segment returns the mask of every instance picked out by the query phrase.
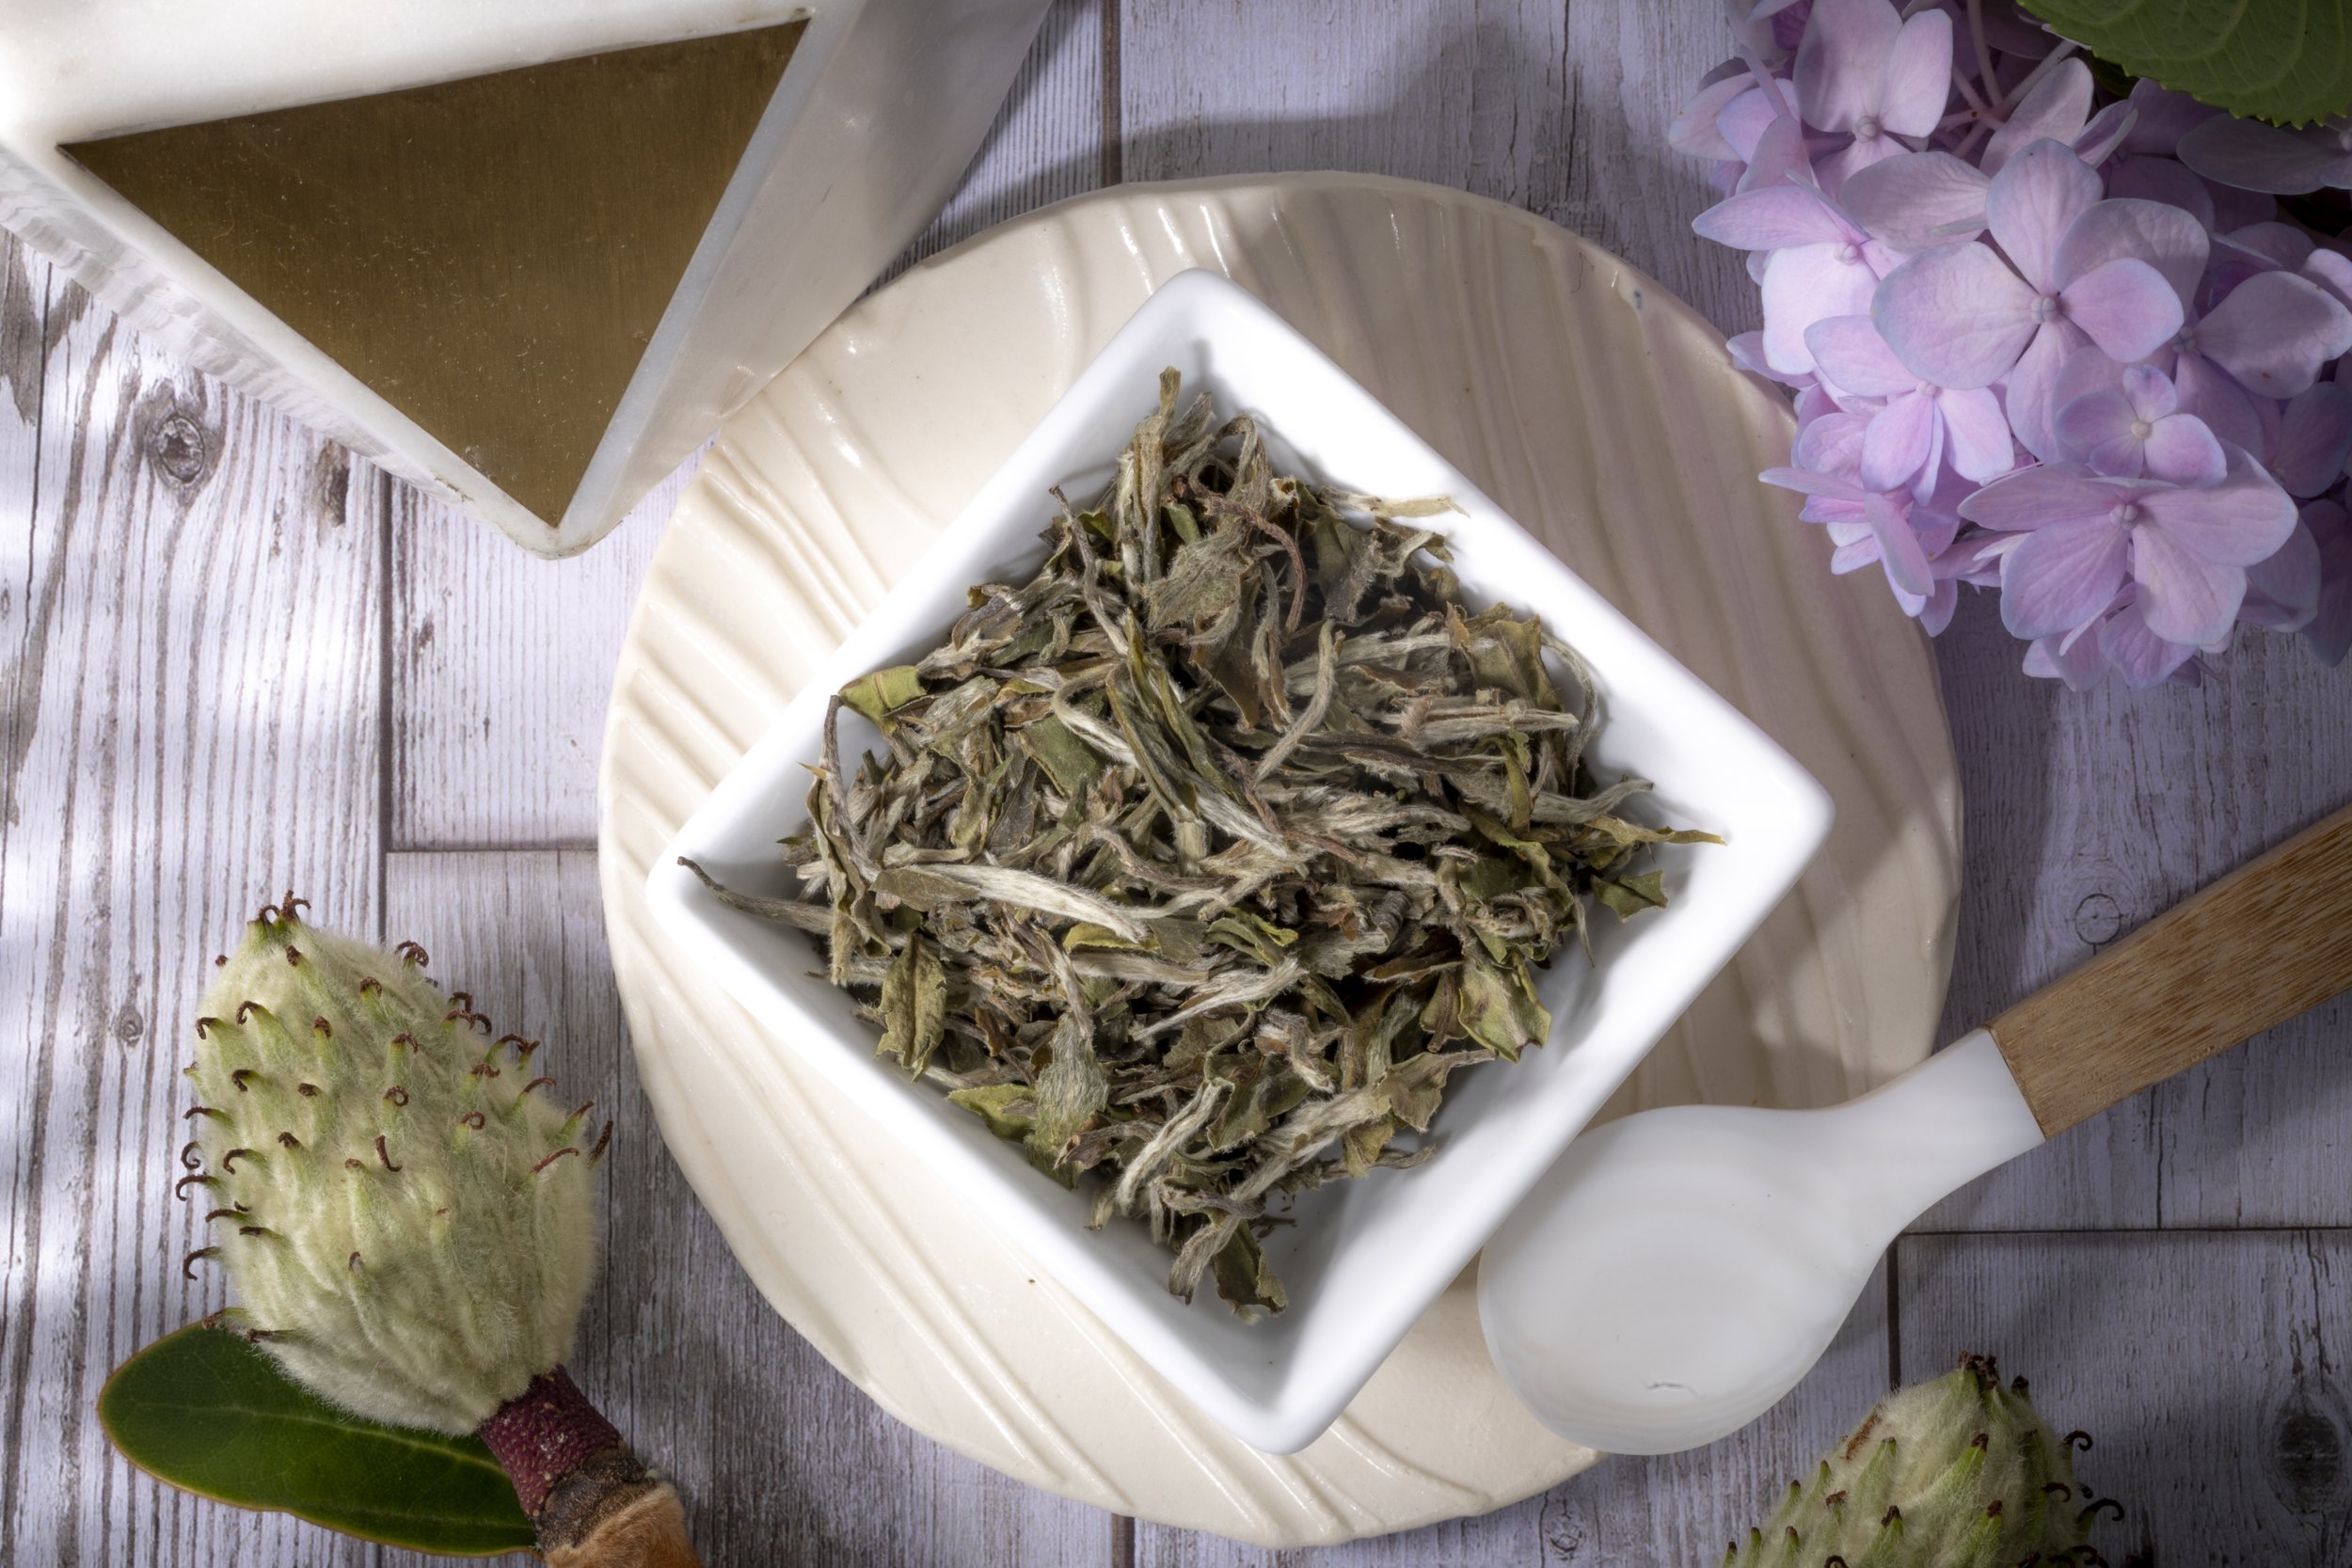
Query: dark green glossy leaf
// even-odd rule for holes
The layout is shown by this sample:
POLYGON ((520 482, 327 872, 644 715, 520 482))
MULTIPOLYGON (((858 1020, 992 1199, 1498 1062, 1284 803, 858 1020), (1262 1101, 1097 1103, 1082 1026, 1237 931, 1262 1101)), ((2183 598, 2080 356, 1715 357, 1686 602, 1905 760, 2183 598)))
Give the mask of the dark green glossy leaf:
POLYGON ((2234 114, 2294 126, 2352 110, 2352 16, 2338 0, 2024 0, 2024 8, 2103 59, 2234 114))
POLYGON ((117 1449, 137 1467, 183 1490, 248 1509, 288 1513, 329 1528, 389 1544, 446 1555, 488 1556, 531 1549, 535 1539, 508 1478, 479 1439, 384 1427, 341 1412, 292 1382, 270 1358, 234 1332, 196 1324, 182 1328, 135 1354, 110 1376, 97 1402, 101 1423, 117 1449))

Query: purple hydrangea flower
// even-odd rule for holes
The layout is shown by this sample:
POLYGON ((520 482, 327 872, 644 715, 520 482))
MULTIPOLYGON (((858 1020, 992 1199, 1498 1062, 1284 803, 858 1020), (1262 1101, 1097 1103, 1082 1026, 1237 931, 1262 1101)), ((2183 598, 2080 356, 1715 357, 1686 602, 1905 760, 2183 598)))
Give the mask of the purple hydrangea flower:
POLYGON ((2274 195, 2305 194, 2327 188, 2352 188, 2352 121, 2341 117, 2318 126, 2290 131, 2254 120, 2217 115, 2186 132, 2180 140, 2179 156, 2185 165, 2207 179, 2234 188, 2274 195))
POLYGON ((2134 366, 2123 371, 2117 388, 2088 393, 2064 404, 2054 422, 2058 442, 2064 454, 2102 475, 2132 480, 2146 476, 2172 483, 2190 486, 2217 483, 2224 475, 2227 464, 2219 442, 2201 419, 2179 412, 2178 396, 2169 379, 2151 366, 2134 366))
POLYGON ((2043 139, 2022 150, 1993 180, 1987 191, 1987 226, 2000 251, 1979 241, 1938 246, 1896 268, 1873 299, 1872 318, 1899 356, 1920 376, 1943 386, 1981 387, 2007 379, 2009 416, 2021 440, 2037 455, 2050 455, 2050 395, 2062 363, 2087 342, 2124 364, 2152 355, 2180 333, 2184 312, 2178 292, 2154 266, 2127 249, 2158 215, 2101 199, 2098 176, 2063 144, 2043 139))
POLYGON ((1850 138, 1817 166, 1821 185, 1834 193, 1853 171, 1908 150, 1899 137, 1925 137, 1936 129, 1950 93, 1952 20, 1941 10, 1925 9, 1904 20, 1888 0, 1816 0, 1796 55, 1794 77, 1800 117, 1806 125, 1850 138))
POLYGON ((1761 341, 1766 363, 1783 374, 1812 374, 1816 366, 1804 336, 1815 322, 1830 316, 1867 313, 1881 278, 1897 260, 1858 227, 1820 189, 1809 184, 1787 182, 1740 192, 1708 209, 1692 222, 1696 232, 1725 245, 1769 256, 1761 280, 1766 322, 1761 341))
POLYGON ((1999 592, 2004 624, 2027 643, 2023 668, 2083 689, 2113 676, 2137 689, 2197 680, 2243 626, 2300 634, 2331 661, 2352 644, 2352 528, 2344 505, 2352 454, 2352 232, 2334 237, 2288 220, 2270 193, 2352 186, 2352 120, 2296 134, 2241 122, 2147 81, 2106 98, 2075 49, 1999 0, 1724 0, 1741 53, 1709 74, 1668 135, 1675 147, 1710 160, 1722 198, 1693 223, 1699 234, 1742 250, 1763 298, 1762 328, 1732 340, 1734 363, 1790 388, 1800 426, 1789 464, 1761 477, 1804 495, 1800 515, 1828 533, 1834 573, 1879 566, 1898 605, 1932 635, 1952 618, 1963 583, 1999 592))
POLYGON ((1822 378, 1836 389, 1853 396, 1883 401, 1868 418, 1856 470, 1861 484, 1875 489, 1909 488, 1921 499, 1932 491, 1945 460, 1963 478, 1982 483, 2008 471, 2015 465, 2009 423, 1994 392, 1983 388, 1948 389, 1922 380, 1899 360, 1866 316, 1825 317, 1809 327, 1805 338, 1822 378))
POLYGON ((2003 621, 2014 635, 2031 640, 2071 632, 2107 611, 2128 581, 2138 588, 2133 611, 2152 634, 2174 643, 2201 646, 2227 638, 2246 594, 2246 569, 2277 552, 2296 528, 2295 502, 2243 449, 2231 448, 2220 479, 2193 488, 2158 480, 2109 478, 2072 463, 2043 465, 2015 473, 1975 493, 1959 507, 1962 517, 1996 531, 2026 534, 2002 560, 2003 621))
POLYGON ((2352 522, 2340 500, 2323 499, 2307 503, 2301 510, 2302 521, 2313 539, 2318 559, 2319 583, 2313 617, 2301 630, 2322 660, 2331 665, 2342 663, 2352 647, 2352 522))

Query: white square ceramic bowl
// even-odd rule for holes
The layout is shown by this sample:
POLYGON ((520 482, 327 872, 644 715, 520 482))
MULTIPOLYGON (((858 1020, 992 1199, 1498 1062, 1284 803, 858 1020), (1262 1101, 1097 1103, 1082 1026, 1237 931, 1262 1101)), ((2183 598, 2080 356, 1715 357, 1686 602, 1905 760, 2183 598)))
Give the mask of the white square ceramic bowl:
MULTIPOLYGON (((1823 789, 1758 729, 1660 648, 1289 325, 1223 277, 1197 270, 1173 278, 1146 303, 687 824, 651 874, 648 896, 660 920, 777 1036, 970 1198, 979 1223, 993 1223, 1203 1410, 1261 1450, 1293 1452, 1320 1434, 1543 1172, 1790 887, 1827 832, 1832 808, 1823 789), (1659 818, 1721 832, 1725 844, 1665 848, 1669 904, 1621 927, 1603 912, 1595 923, 1595 965, 1564 951, 1539 984, 1555 1023, 1544 1048, 1456 1076, 1433 1128, 1440 1151, 1422 1167, 1333 1184, 1306 1196, 1266 1244, 1292 1303, 1283 1314, 1245 1325, 1206 1290, 1188 1307, 1165 1289, 1169 1259, 1133 1222, 1087 1231, 1088 1191, 1065 1192, 933 1088, 911 1085, 882 1059, 850 996, 813 976, 815 948, 802 934, 724 908, 675 860, 691 856, 731 887, 776 895, 790 890, 774 841, 799 826, 830 692, 872 669, 914 659, 943 641, 974 582, 1025 580, 1041 561, 1052 485, 1083 499, 1105 483, 1136 421, 1153 409, 1163 366, 1214 394, 1219 410, 1260 415, 1278 467, 1364 493, 1450 496, 1462 512, 1440 519, 1467 597, 1535 611, 1586 657, 1605 695, 1607 722, 1591 754, 1600 773, 1650 778, 1659 818)), ((843 752, 853 757, 863 738, 844 722, 843 752)))

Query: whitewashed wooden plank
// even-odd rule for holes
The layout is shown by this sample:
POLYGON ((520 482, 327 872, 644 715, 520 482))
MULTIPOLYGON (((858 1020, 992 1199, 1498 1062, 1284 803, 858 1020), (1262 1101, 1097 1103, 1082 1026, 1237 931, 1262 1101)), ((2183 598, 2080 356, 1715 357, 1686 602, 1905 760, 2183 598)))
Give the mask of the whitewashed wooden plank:
POLYGON ((1653 0, 1643 4, 1569 4, 1566 60, 1573 103, 1566 199, 1539 211, 1629 260, 1698 309, 1728 335, 1761 326, 1761 307, 1740 255, 1695 239, 1691 220, 1720 198, 1708 180, 1708 165, 1672 150, 1665 139, 1668 123, 1692 95, 1701 77, 1733 53, 1733 40, 1720 6, 1653 0))
POLYGON ((103 1444, 91 1406, 107 1370, 148 1340, 223 1303, 216 1275, 180 1276, 198 1210, 171 1201, 190 1021, 209 963, 265 895, 297 883, 325 916, 372 928, 376 911, 382 492, 301 427, 158 355, 69 285, 49 285, 27 356, 15 283, 8 287, 7 420, 20 420, 16 377, 30 372, 40 388, 38 452, 0 435, 7 485, 33 492, 29 516, 0 519, 0 907, 6 910, 0 1023, 0 1562, 206 1564, 241 1560, 360 1563, 367 1550, 307 1527, 195 1501, 135 1472, 103 1444))
POLYGON ((1545 1495, 1491 1513, 1338 1547, 1265 1551, 1202 1534, 1137 1525, 1136 1568, 1484 1568, 1486 1564, 1534 1564, 1546 1568, 1619 1568, 1619 1564, 1713 1564, 1728 1542, 1768 1514, 1790 1478, 1805 1473, 1889 1388, 1888 1307, 1883 1263, 1824 1359, 1789 1398, 1747 1430, 1702 1449, 1657 1458, 1613 1456, 1545 1495))
POLYGON ((882 275, 878 285, 918 261, 997 224, 1047 204, 1098 188, 1104 182, 1104 7, 1116 0, 1055 0, 998 116, 961 184, 925 232, 882 275))
POLYGON ((48 268, 9 232, 0 229, 0 525, 19 532, 30 530, 36 470, 35 443, 39 424, 44 364, 43 331, 48 268))
MULTIPOLYGON (((2202 687, 2134 693, 2114 687, 2078 695, 2025 675, 1989 599, 1969 603, 1937 648, 1963 778, 1965 879, 1947 1032, 1980 1022, 2144 921, 2352 797, 2352 670, 2321 668, 2296 639, 2248 634, 2202 687)), ((2352 1006, 2341 1000, 2076 1129, 1936 1209, 1922 1224, 1932 1229, 2352 1224, 2352 1076, 2342 1069, 2352 1031, 2352 1006)))
POLYGON ((2352 1393, 2340 1353, 2352 1335, 2352 1233, 2338 1229, 2258 1232, 2189 1231, 2096 1235, 2031 1234, 1904 1238, 1898 1245, 1903 1378, 1934 1375, 1970 1350, 1998 1354, 2004 1372, 2027 1376, 2038 1407, 2058 1430, 2084 1429, 2096 1444, 2076 1461, 2082 1479, 2123 1502, 2128 1517, 2103 1549, 2119 1564, 2137 1554, 2160 1563, 2258 1563, 2284 1568, 2341 1568, 2352 1556, 2352 1393))
POLYGON ((596 774, 611 678, 639 585, 678 496, 699 461, 699 454, 683 464, 599 544, 580 556, 554 562, 532 557, 478 520, 405 485, 395 485, 391 501, 393 579, 391 652, 394 770, 389 847, 425 848, 480 846, 593 846, 596 831, 596 774))
POLYGON ((1233 0, 1167 6, 1127 0, 1120 19, 1122 171, 1129 180, 1184 179, 1231 173, 1333 169, 1389 174, 1463 188, 1540 211, 1567 199, 1571 88, 1564 66, 1567 7, 1533 1, 1454 8, 1399 0, 1311 0, 1282 7, 1233 0))
POLYGON ((1242 0, 1164 6, 1128 0, 1121 20, 1122 166, 1127 179, 1170 179, 1239 172, 1334 169, 1389 174, 1464 189, 1546 215, 1617 252, 1732 332, 1758 325, 1761 313, 1739 256, 1694 241, 1688 221, 1714 200, 1703 166, 1666 148, 1662 130, 1702 74, 1729 53, 1731 40, 1718 7, 1683 5, 1562 5, 1556 0, 1484 0, 1455 7, 1417 0, 1327 0, 1278 7, 1242 0))
MULTIPOLYGON (((392 855, 387 863, 387 933, 424 943, 439 983, 466 988, 501 1025, 546 1041, 539 1060, 567 1094, 595 1099, 617 1122, 607 1174, 606 1267, 585 1316, 572 1367, 580 1383, 650 1461, 667 1470, 685 1496, 695 1539, 707 1561, 993 1568, 1102 1564, 1110 1557, 1111 1516, 1014 1483, 915 1434, 881 1412, 792 1332, 746 1281, 662 1146, 629 1062, 605 942, 593 853, 580 850, 392 855)), ((429 1561, 390 1553, 387 1564, 429 1561)))

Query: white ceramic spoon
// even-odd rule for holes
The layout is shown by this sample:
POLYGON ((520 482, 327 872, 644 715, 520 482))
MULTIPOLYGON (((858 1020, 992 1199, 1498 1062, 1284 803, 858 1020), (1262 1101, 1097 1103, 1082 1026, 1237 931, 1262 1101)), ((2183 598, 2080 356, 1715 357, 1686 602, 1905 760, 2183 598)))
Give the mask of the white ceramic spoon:
POLYGON ((2185 902, 1895 1081, 1843 1105, 1809 1112, 1688 1106, 1641 1113, 1580 1136, 1490 1242, 1480 1263, 1480 1311, 1487 1346, 1505 1381, 1548 1428, 1602 1450, 1654 1454, 1696 1447, 1736 1431, 1779 1402, 1828 1347, 1885 1247, 1905 1225, 1947 1193, 2083 1119, 2352 986, 2352 806, 2185 902))

